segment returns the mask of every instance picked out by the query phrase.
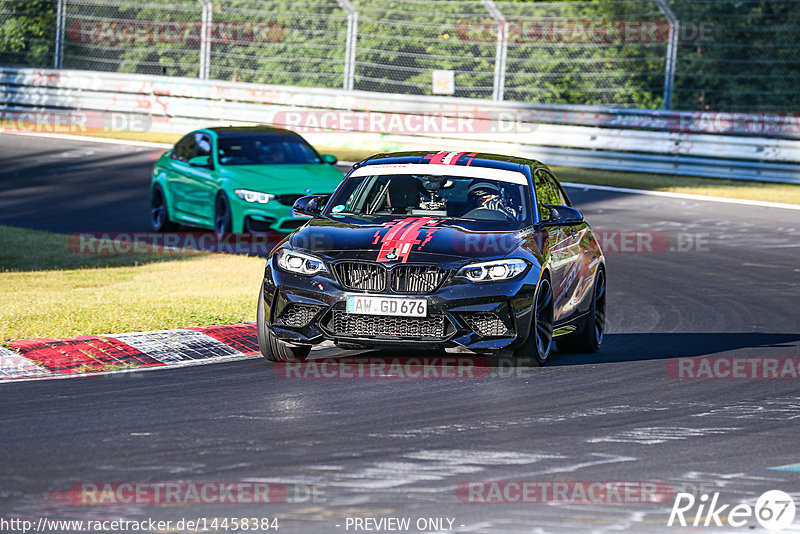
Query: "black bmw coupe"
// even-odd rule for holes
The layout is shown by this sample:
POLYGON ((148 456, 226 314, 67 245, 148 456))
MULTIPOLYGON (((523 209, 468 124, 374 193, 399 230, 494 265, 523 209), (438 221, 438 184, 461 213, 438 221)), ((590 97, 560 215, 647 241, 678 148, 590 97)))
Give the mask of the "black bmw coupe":
POLYGON ((356 164, 333 194, 302 197, 294 204, 293 211, 313 218, 278 244, 268 258, 258 300, 257 328, 260 350, 267 361, 304 360, 313 345, 329 339, 345 350, 400 346, 435 349, 460 348, 484 354, 509 354, 537 365, 547 361, 554 339, 561 352, 596 352, 603 340, 606 312, 606 277, 604 256, 591 230, 547 166, 535 160, 491 154, 443 151, 378 154, 356 164))

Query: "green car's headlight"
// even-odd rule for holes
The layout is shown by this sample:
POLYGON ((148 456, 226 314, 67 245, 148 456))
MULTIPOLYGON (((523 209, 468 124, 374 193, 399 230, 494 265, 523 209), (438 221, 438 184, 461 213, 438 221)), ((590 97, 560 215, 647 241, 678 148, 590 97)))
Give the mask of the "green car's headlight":
POLYGON ((519 259, 505 259, 501 260, 468 264, 458 271, 457 276, 463 277, 470 281, 479 283, 514 279, 527 269, 528 264, 525 260, 519 259))
POLYGON ((276 255, 278 266, 282 269, 289 272, 306 276, 310 276, 323 271, 328 271, 323 261, 311 255, 306 254, 286 249, 280 249, 276 255))
POLYGON ((247 202, 265 204, 277 197, 274 195, 265 193, 242 189, 238 189, 234 191, 238 198, 247 202))

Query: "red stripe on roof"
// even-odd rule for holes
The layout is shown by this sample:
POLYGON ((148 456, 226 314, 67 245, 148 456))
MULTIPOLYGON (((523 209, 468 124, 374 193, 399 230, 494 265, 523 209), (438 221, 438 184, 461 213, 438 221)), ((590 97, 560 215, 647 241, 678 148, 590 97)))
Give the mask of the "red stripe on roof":
POLYGON ((429 164, 442 164, 442 159, 450 152, 446 151, 440 151, 440 152, 429 154, 423 157, 423 159, 430 159, 429 164))

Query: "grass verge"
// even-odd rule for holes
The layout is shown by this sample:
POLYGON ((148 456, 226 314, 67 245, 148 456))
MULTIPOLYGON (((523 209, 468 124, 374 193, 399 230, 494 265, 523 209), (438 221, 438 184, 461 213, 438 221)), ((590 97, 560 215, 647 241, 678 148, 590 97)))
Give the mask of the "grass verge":
POLYGON ((255 301, 264 265, 263 258, 194 252, 83 255, 70 252, 67 246, 67 236, 45 232, 0 226, 0 341, 41 337, 62 337, 236 323, 255 320, 255 301))

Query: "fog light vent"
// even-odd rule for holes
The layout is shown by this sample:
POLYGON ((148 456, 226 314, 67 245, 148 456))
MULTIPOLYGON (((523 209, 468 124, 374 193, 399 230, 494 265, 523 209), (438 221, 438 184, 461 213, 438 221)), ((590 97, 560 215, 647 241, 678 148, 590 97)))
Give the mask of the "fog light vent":
POLYGON ((475 313, 463 313, 462 317, 469 327, 475 332, 482 337, 505 337, 513 335, 513 331, 509 329, 505 323, 495 314, 490 312, 477 312, 475 313))
POLYGON ((286 326, 295 327, 303 327, 308 325, 316 315, 319 310, 319 307, 315 306, 291 303, 286 306, 278 317, 278 321, 286 326))

